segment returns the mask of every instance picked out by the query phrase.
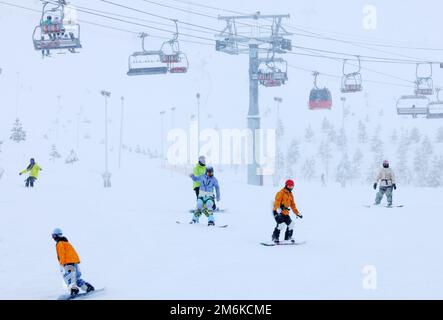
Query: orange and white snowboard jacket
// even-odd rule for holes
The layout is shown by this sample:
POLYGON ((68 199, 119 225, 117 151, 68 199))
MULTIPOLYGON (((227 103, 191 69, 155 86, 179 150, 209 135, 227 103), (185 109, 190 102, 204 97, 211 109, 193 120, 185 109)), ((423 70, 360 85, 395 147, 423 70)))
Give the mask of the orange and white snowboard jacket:
POLYGON ((65 266, 63 265, 70 264, 77 264, 81 262, 77 253, 73 247, 64 236, 57 241, 56 247, 57 255, 60 265, 65 266))
POLYGON ((282 188, 276 195, 273 210, 276 211, 279 207, 281 210, 281 214, 284 215, 289 215, 289 209, 293 209, 292 210, 298 217, 299 213, 299 212, 296 206, 292 192, 286 189, 286 188, 282 188))

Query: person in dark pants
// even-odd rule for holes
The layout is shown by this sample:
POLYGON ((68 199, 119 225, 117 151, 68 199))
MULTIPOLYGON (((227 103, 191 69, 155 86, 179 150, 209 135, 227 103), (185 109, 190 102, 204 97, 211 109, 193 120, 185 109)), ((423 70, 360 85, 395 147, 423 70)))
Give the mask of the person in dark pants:
POLYGON ((273 213, 275 220, 277 224, 272 235, 272 239, 275 243, 279 243, 279 239, 280 233, 286 226, 285 239, 287 241, 295 242, 292 237, 293 235, 294 223, 289 215, 291 209, 298 218, 302 218, 302 216, 299 212, 296 206, 292 192, 294 185, 294 180, 287 180, 284 188, 279 191, 276 195, 274 204, 273 213))
POLYGON ((35 162, 34 158, 30 158, 30 163, 27 168, 19 173, 19 175, 29 172, 29 177, 25 180, 26 182, 25 186, 28 187, 34 187, 34 183, 37 179, 40 171, 42 170, 40 166, 35 162))

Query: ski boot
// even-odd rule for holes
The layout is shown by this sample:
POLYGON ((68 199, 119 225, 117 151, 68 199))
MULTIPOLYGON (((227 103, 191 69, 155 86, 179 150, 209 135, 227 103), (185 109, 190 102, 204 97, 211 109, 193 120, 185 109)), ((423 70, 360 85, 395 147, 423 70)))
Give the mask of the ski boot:
POLYGON ((88 293, 95 290, 95 288, 90 284, 86 282, 82 287, 83 290, 87 293, 88 293))
POLYGON ((71 289, 70 295, 72 296, 75 296, 79 294, 79 289, 75 287, 74 287, 72 288, 71 289))
POLYGON ((208 219, 208 226, 215 226, 214 216, 211 214, 213 213, 209 214, 208 219))
POLYGON ((201 210, 199 209, 198 208, 195 212, 191 221, 190 224, 198 224, 199 222, 199 218, 201 215, 201 210))
POLYGON ((279 243, 279 239, 280 231, 278 228, 275 228, 273 233, 272 236, 272 241, 277 244, 279 243))
POLYGON ((292 238, 293 234, 293 229, 289 230, 291 229, 287 229, 285 233, 285 241, 288 241, 293 243, 296 241, 292 238))

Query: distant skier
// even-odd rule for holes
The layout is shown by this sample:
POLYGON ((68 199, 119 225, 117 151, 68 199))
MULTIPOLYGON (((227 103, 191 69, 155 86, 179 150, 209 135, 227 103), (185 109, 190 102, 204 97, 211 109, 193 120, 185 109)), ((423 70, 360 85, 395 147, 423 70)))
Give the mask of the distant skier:
POLYGON ((63 278, 68 287, 70 290, 71 297, 79 294, 79 288, 86 292, 90 292, 94 290, 94 287, 90 284, 81 279, 81 272, 79 266, 80 260, 77 253, 73 247, 63 235, 61 229, 57 228, 52 232, 52 238, 56 241, 56 245, 57 257, 63 272, 63 278))
MULTIPOLYGON (((199 177, 205 174, 206 172, 206 161, 205 156, 201 156, 198 158, 198 162, 195 166, 193 170, 193 174, 197 177, 199 177)), ((194 181, 193 186, 194 192, 195 190, 196 197, 198 200, 200 186, 200 182, 196 181, 194 181)))
POLYGON ((215 225, 215 220, 213 214, 213 210, 215 210, 215 199, 220 202, 220 190, 218 181, 214 175, 214 169, 211 167, 207 167, 204 175, 198 177, 193 174, 190 175, 193 181, 197 181, 200 182, 199 193, 197 200, 197 208, 194 213, 191 223, 199 223, 199 218, 202 213, 206 215, 208 219, 208 226, 212 226, 215 225), (216 192, 216 198, 214 195, 214 188, 216 192))
POLYGON ((299 212, 296 206, 292 192, 294 185, 294 180, 287 180, 285 183, 285 187, 279 191, 276 195, 273 210, 274 217, 277 224, 272 235, 272 239, 275 243, 279 243, 279 239, 280 233, 286 225, 285 240, 295 242, 292 238, 293 234, 294 224, 289 214, 291 209, 298 218, 304 218, 299 212))
POLYGON ((387 198, 389 208, 392 204, 392 195, 393 189, 396 190, 396 186, 395 175, 393 171, 389 166, 388 160, 383 160, 383 167, 376 176, 376 180, 373 186, 374 190, 378 189, 377 188, 378 181, 380 181, 379 191, 377 192, 375 201, 375 205, 379 205, 385 193, 387 198))
POLYGON ((40 166, 35 162, 34 158, 30 158, 30 163, 27 168, 19 173, 19 175, 21 175, 25 173, 30 172, 29 177, 25 180, 26 182, 26 187, 34 187, 34 183, 37 179, 40 171, 42 170, 40 166))

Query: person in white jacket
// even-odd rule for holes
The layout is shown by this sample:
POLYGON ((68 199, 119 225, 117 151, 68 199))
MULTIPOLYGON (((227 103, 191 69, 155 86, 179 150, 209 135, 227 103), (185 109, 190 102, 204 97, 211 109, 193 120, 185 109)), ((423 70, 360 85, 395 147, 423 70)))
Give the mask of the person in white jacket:
POLYGON ((379 190, 376 195, 375 205, 379 205, 385 193, 387 198, 388 206, 392 206, 392 195, 393 189, 396 190, 396 184, 395 175, 393 171, 389 166, 388 160, 384 160, 383 167, 379 172, 376 178, 376 180, 373 187, 376 191, 378 182, 380 181, 379 190))

